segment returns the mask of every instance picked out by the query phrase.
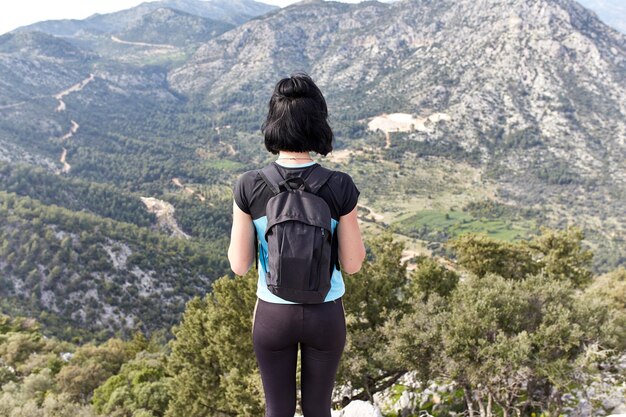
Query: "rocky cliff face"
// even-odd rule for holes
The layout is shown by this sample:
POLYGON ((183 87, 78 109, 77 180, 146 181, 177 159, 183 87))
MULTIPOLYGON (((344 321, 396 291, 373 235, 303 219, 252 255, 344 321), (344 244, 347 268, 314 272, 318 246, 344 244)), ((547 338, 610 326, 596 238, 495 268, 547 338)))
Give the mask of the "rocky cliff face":
MULTIPOLYGON (((618 120, 626 114, 626 38, 603 24, 585 9, 573 1, 465 1, 433 2, 405 0, 394 4, 369 3, 354 5, 315 2, 298 4, 245 24, 205 44, 188 63, 170 72, 168 79, 174 88, 188 95, 203 91, 207 99, 219 103, 225 95, 249 88, 259 93, 259 100, 249 104, 255 106, 264 102, 268 88, 279 78, 298 68, 310 72, 340 106, 352 106, 355 95, 365 99, 360 116, 373 116, 385 111, 402 110, 412 113, 446 112, 451 114, 460 131, 458 140, 466 146, 481 146, 502 136, 532 127, 538 128, 544 138, 568 137, 569 145, 593 154, 591 141, 604 140, 610 154, 617 155, 624 151, 625 125, 618 120), (502 133, 489 132, 495 128, 503 128, 502 133), (568 123, 574 113, 577 123, 568 123)), ((580 169, 592 169, 593 160, 581 157, 580 169)))

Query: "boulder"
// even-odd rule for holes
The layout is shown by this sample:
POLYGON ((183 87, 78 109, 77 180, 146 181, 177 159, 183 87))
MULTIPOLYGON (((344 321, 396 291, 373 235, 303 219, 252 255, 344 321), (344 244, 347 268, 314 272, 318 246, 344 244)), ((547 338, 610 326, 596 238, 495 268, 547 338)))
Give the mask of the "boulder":
MULTIPOLYGON (((331 417, 383 417, 381 412, 379 408, 375 405, 371 404, 370 402, 358 400, 354 400, 347 405, 344 409, 340 410, 331 410, 331 417)), ((297 414, 293 417, 302 417, 301 415, 297 414)))
POLYGON ((340 412, 336 417, 383 417, 381 412, 379 408, 375 405, 369 402, 359 400, 355 400, 351 402, 343 409, 340 412))

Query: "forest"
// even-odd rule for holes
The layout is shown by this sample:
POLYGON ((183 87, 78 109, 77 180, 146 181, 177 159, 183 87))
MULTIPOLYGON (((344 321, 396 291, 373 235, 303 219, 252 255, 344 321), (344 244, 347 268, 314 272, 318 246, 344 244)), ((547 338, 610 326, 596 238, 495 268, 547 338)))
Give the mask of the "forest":
MULTIPOLYGON (((623 267, 597 277, 589 269, 593 254, 582 246, 583 232, 575 227, 563 231, 543 228, 541 234, 528 241, 512 243, 472 234, 460 235, 445 244, 455 260, 419 256, 416 270, 407 271, 407 261, 401 261, 403 245, 387 232, 367 240, 367 260, 359 273, 344 276, 346 283, 345 305, 348 336, 337 379, 333 406, 338 409, 355 400, 372 401, 384 392, 383 414, 387 417, 412 416, 520 416, 603 415, 608 412, 606 398, 623 397, 626 372, 619 365, 626 355, 626 271, 623 267), (412 399, 408 407, 399 411, 397 401, 403 394, 412 399)), ((262 388, 252 349, 251 333, 257 271, 253 269, 245 276, 222 275, 204 296, 195 296, 186 303, 181 320, 172 326, 171 332, 157 331, 148 336, 138 330, 128 338, 114 337, 102 342, 92 341, 80 344, 43 336, 41 324, 36 319, 3 315, 0 319, 0 416, 126 416, 131 417, 192 416, 259 416, 264 412, 262 388)))
POLYGON ((0 191, 0 266, 0 303, 3 311, 36 318, 43 324, 47 334, 75 340, 108 339, 115 332, 124 332, 135 327, 149 333, 155 330, 166 328, 177 322, 187 300, 194 295, 210 291, 212 282, 227 271, 225 256, 225 238, 208 241, 196 238, 174 239, 163 233, 148 228, 82 211, 72 211, 54 204, 46 205, 34 199, 0 191))

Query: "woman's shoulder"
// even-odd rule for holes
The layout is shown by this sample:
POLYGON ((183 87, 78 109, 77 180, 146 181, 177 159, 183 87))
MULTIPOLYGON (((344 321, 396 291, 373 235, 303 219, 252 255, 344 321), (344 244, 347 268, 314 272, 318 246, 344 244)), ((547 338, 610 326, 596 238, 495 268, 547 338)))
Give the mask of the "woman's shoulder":
POLYGON ((259 178, 258 170, 250 170, 242 173, 238 176, 233 187, 233 193, 237 196, 242 200, 246 199, 251 196, 252 191, 256 188, 256 184, 259 178))
POLYGON ((357 203, 360 192, 357 187, 352 178, 348 173, 338 170, 336 170, 330 178, 327 183, 331 191, 332 198, 335 202, 336 211, 339 217, 338 218, 349 213, 353 210, 357 203))
POLYGON ((331 182, 341 187, 342 188, 349 185, 354 185, 354 182, 351 176, 347 173, 343 171, 339 170, 333 170, 333 175, 330 177, 329 182, 331 182))
POLYGON ((240 174, 237 178, 236 182, 242 185, 253 183, 258 179, 260 179, 259 173, 259 169, 253 169, 244 172, 240 174))

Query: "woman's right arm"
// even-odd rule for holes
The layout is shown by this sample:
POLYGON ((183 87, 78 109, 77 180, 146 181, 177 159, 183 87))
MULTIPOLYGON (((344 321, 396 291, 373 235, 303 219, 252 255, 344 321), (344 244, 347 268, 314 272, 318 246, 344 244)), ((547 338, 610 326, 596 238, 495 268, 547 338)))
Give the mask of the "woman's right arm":
POLYGON ((231 231, 231 238, 228 253, 228 258, 233 272, 238 275, 245 275, 252 265, 255 257, 254 236, 254 227, 251 216, 241 210, 235 202, 233 202, 233 223, 231 231))
POLYGON ((345 215, 340 217, 337 227, 338 239, 338 255, 342 270, 349 274, 353 274, 359 271, 365 258, 365 248, 362 239, 357 217, 357 205, 351 212, 345 215))

